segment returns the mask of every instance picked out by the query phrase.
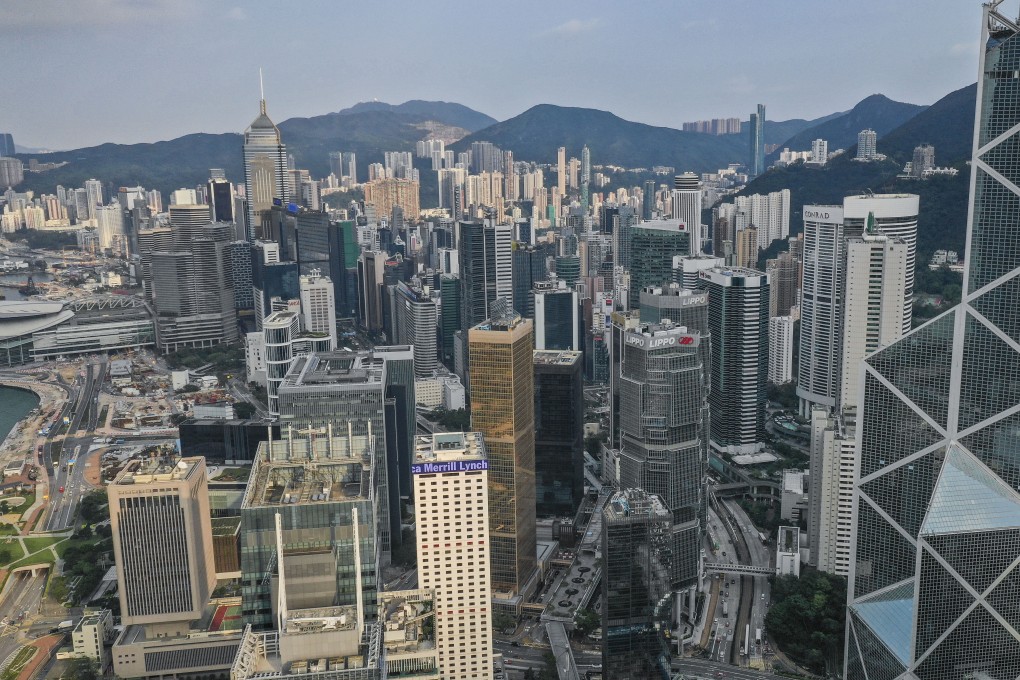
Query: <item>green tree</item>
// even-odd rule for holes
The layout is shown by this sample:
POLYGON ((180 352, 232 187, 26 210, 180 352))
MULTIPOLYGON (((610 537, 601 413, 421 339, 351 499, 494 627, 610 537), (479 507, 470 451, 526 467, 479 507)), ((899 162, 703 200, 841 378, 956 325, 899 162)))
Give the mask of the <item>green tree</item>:
POLYGON ((102 677, 97 663, 94 659, 86 657, 79 657, 69 661, 63 676, 72 680, 98 680, 102 677))
POLYGON ((812 672, 823 674, 835 671, 841 663, 843 655, 845 605, 848 585, 844 578, 805 568, 800 577, 786 576, 774 578, 772 588, 773 603, 766 616, 765 624, 770 640, 793 660, 812 672))
POLYGON ((516 621, 514 618, 502 611, 496 611, 493 616, 493 629, 496 631, 505 631, 516 627, 516 621))
POLYGON ((241 419, 249 419, 255 415, 256 411, 255 407, 248 402, 245 401, 235 402, 234 407, 235 415, 241 419))
POLYGON ((577 637, 583 638, 588 635, 600 626, 601 621, 599 615, 589 609, 583 609, 576 613, 574 619, 574 631, 577 637))
POLYGON ((82 499, 80 507, 80 511, 82 520, 89 524, 96 524, 110 518, 107 495, 105 490, 100 489, 91 492, 82 499))

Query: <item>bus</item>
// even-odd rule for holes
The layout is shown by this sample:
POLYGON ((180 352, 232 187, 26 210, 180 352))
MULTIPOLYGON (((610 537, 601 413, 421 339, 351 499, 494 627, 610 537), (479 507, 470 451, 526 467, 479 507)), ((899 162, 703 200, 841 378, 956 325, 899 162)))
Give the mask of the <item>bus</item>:
POLYGON ((763 545, 767 545, 768 543, 768 539, 766 535, 762 532, 759 531, 758 534, 759 538, 763 545))
POLYGON ((749 623, 745 627, 744 645, 743 654, 748 657, 750 653, 750 632, 749 623))

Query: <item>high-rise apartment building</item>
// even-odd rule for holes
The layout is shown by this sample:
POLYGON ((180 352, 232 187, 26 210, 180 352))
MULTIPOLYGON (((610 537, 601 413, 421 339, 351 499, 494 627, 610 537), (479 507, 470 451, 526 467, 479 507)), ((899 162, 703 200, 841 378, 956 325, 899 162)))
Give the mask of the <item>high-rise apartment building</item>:
POLYGON ((711 441, 714 448, 732 455, 758 452, 764 447, 766 390, 769 349, 768 338, 769 281, 766 273, 749 269, 717 269, 704 270, 701 275, 705 281, 709 297, 709 326, 712 337, 712 363, 709 399, 711 407, 711 441))
POLYGON ((561 197, 566 195, 567 182, 566 153, 565 147, 559 147, 557 150, 557 186, 558 192, 561 197))
POLYGON ((413 179, 393 178, 383 178, 368 182, 363 185, 366 202, 375 205, 378 214, 388 216, 392 213, 394 206, 398 206, 403 210, 403 214, 415 221, 419 218, 420 211, 419 194, 419 182, 413 179))
POLYGON ((615 493, 605 505, 602 514, 602 544, 604 557, 602 599, 602 671, 606 678, 667 678, 671 676, 670 643, 665 634, 672 620, 669 575, 672 571, 673 550, 669 540, 672 516, 659 497, 639 489, 630 488, 615 493))
POLYGON ((791 315, 791 310, 799 305, 799 294, 801 282, 801 261, 790 251, 785 251, 778 254, 776 258, 766 260, 765 271, 770 275, 770 317, 791 315))
POLYGON ((750 158, 748 166, 750 177, 756 177, 765 172, 765 146, 764 131, 766 114, 764 105, 758 104, 756 113, 750 114, 749 134, 750 148, 750 158))
POLYGON ((533 323, 511 312, 505 317, 488 320, 468 330, 472 428, 484 436, 490 464, 489 499, 491 566, 492 589, 495 597, 504 600, 526 595, 536 572, 534 386, 533 351, 533 323))
POLYGON ((861 160, 873 160, 877 155, 877 133, 871 129, 865 129, 858 133, 858 141, 856 159, 861 160))
POLYGON ((915 147, 912 157, 911 168, 911 175, 915 177, 920 177, 924 176, 925 171, 935 167, 935 147, 927 143, 915 147))
POLYGON ((741 268, 755 268, 757 265, 759 245, 758 234, 758 229, 753 226, 749 226, 741 230, 737 231, 735 236, 733 266, 741 268))
POLYGON ((268 229, 264 223, 275 198, 285 203, 289 197, 287 183, 288 157, 286 147, 282 142, 280 131, 266 113, 266 103, 264 97, 260 102, 260 114, 245 131, 243 146, 245 190, 247 205, 247 232, 249 241, 268 237, 268 229))
POLYGON ((841 331, 839 387, 838 402, 840 409, 855 408, 858 403, 861 361, 867 356, 899 339, 903 335, 902 322, 908 251, 907 245, 902 239, 891 237, 873 231, 860 237, 848 239, 846 246, 845 289, 841 331))
POLYGON ((690 254, 699 254, 702 249, 701 217, 702 209, 702 188, 699 176, 691 171, 674 177, 674 186, 671 196, 671 216, 686 225, 691 237, 690 254))
POLYGON ((703 485, 708 446, 708 395, 707 372, 699 333, 667 322, 642 325, 623 331, 619 374, 620 428, 619 479, 621 488, 645 490, 660 497, 671 515, 670 540, 673 557, 669 579, 675 590, 690 589, 698 583, 700 546, 704 528, 705 491, 703 485))
POLYGON ((535 467, 536 477, 536 507, 538 515, 574 517, 583 499, 584 483, 584 424, 583 365, 581 352, 573 351, 535 350, 534 355, 535 467))
POLYGON ((827 407, 817 405, 812 408, 810 416, 810 476, 808 528, 810 552, 809 562, 820 571, 846 576, 850 570, 853 521, 853 501, 856 464, 855 453, 856 443, 852 411, 832 415, 827 407))
POLYGON ((858 460, 844 677, 913 677, 923 680, 955 678, 1014 678, 1020 675, 1020 642, 1016 574, 1020 543, 1020 468, 1017 459, 1020 352, 1017 315, 1020 262, 1016 226, 1020 220, 1020 169, 1015 152, 1020 138, 1020 91, 1016 89, 1015 65, 1020 64, 1020 35, 1015 16, 1000 15, 1001 2, 984 3, 980 56, 967 240, 968 249, 961 304, 919 327, 864 360, 858 423, 858 460))
POLYGON ((793 344, 794 319, 789 316, 777 316, 769 318, 769 359, 768 380, 774 384, 784 384, 793 380, 793 373, 792 369, 794 342, 793 344))
POLYGON ((483 438, 478 432, 465 433, 443 433, 416 437, 414 457, 411 469, 414 485, 418 578, 420 587, 434 591, 436 615, 436 643, 439 654, 439 666, 444 680, 469 680, 492 677, 492 598, 490 578, 490 561, 488 483, 489 463, 483 438))

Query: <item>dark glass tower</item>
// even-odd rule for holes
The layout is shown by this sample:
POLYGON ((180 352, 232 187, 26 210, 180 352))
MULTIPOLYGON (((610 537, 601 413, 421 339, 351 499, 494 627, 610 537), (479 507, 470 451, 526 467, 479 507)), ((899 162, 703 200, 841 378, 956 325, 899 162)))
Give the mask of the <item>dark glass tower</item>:
POLYGON ((583 496, 584 455, 583 428, 583 396, 582 353, 574 351, 540 351, 534 351, 535 444, 536 496, 537 514, 573 517, 577 511, 583 496))
POLYGON ((848 680, 907 677, 923 680, 961 680, 965 678, 1016 678, 1020 672, 1020 397, 1020 224, 1020 78, 1020 29, 1015 19, 999 14, 1000 1, 985 3, 967 243, 967 263, 962 304, 919 327, 863 362, 861 412, 858 420, 859 474, 855 495, 845 676, 848 680))
POLYGON ((626 489, 613 495, 603 509, 602 524, 602 542, 605 563, 602 594, 602 644, 603 678, 666 679, 670 678, 670 645, 665 633, 669 626, 671 613, 670 582, 672 551, 669 539, 671 518, 669 512, 658 497, 638 489, 626 489))

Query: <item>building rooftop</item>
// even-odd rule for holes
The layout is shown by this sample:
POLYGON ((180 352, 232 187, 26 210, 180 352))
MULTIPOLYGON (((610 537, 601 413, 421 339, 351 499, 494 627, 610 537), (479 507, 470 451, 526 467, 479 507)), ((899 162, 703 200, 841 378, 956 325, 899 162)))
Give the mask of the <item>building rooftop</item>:
POLYGON ((415 436, 415 463, 430 463, 463 460, 485 460, 487 456, 482 435, 477 432, 450 432, 415 436))
POLYGON ((204 467, 205 461, 202 457, 179 458, 174 464, 163 458, 155 458, 129 461, 120 472, 112 483, 116 485, 134 485, 182 481, 186 479, 200 466, 204 467))
POLYGON ((642 221, 636 224, 631 228, 637 229, 654 230, 663 232, 684 233, 689 233, 685 224, 679 219, 661 219, 657 220, 642 221))
POLYGON ((534 350, 534 363, 542 365, 562 365, 567 366, 577 364, 582 359, 582 353, 577 351, 563 350, 534 350))
POLYGON ((288 427, 283 439, 260 443, 253 466, 252 474, 242 502, 242 508, 351 501, 371 498, 372 489, 374 437, 364 435, 343 437, 331 437, 321 429, 292 430, 288 427))
POLYGON ((435 669, 438 656, 435 637, 435 621, 434 596, 430 590, 404 590, 379 593, 379 620, 383 630, 383 645, 388 665, 407 665, 403 661, 410 658, 431 659, 431 664, 426 663, 424 670, 435 669))
POLYGON ((616 520, 631 517, 646 517, 657 516, 668 520, 671 516, 660 498, 656 495, 648 493, 640 489, 624 489, 614 494, 605 505, 603 512, 606 518, 610 520, 616 520))
POLYGON ((354 352, 336 351, 318 353, 299 358, 287 373, 281 387, 293 387, 344 384, 356 385, 383 384, 385 360, 368 352, 354 352))

